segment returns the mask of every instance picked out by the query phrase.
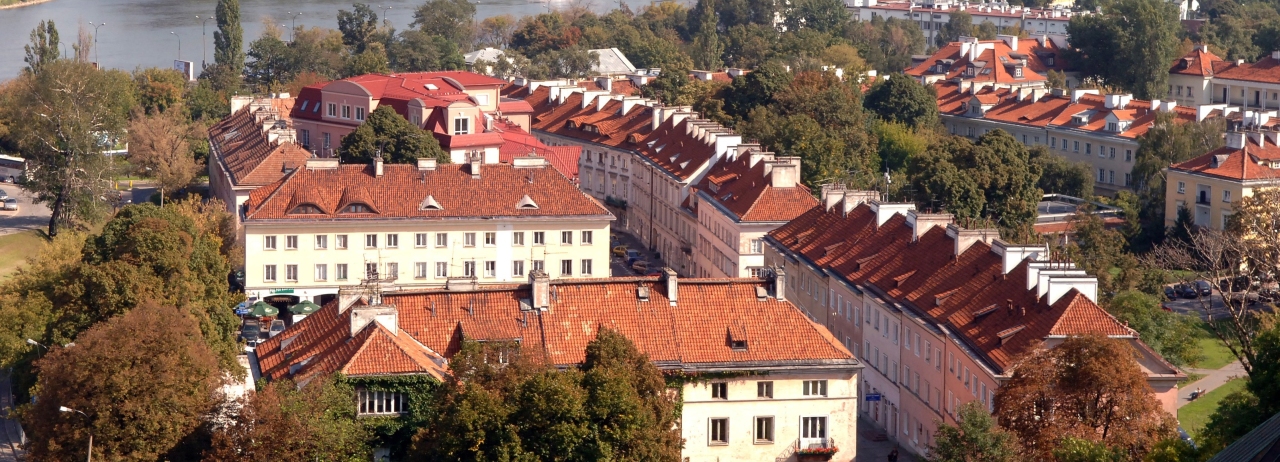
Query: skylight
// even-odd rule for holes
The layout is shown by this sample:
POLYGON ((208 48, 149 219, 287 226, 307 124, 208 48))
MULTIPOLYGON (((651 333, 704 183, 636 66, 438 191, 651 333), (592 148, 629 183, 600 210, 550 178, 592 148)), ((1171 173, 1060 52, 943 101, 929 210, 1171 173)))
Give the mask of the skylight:
POLYGON ((518 209, 538 209, 539 207, 526 193, 518 203, 517 206, 518 209))

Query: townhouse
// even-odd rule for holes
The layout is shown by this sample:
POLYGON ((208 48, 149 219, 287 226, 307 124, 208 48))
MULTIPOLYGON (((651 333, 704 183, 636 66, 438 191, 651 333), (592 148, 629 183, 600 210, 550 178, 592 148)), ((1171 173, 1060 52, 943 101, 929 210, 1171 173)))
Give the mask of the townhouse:
POLYGON ((1129 95, 1102 95, 1096 90, 1051 91, 1039 88, 992 85, 975 82, 939 82, 934 85, 937 92, 940 118, 949 133, 975 138, 995 129, 1003 129, 1028 146, 1043 145, 1072 161, 1089 163, 1094 173, 1095 189, 1099 194, 1111 195, 1134 187, 1132 174, 1139 138, 1147 133, 1160 112, 1170 113, 1176 122, 1192 122, 1203 119, 1208 113, 1196 109, 1180 107, 1173 101, 1149 101, 1135 100, 1129 95))
POLYGON ((791 300, 814 321, 824 326, 869 366, 862 381, 863 395, 871 399, 861 411, 906 449, 923 455, 934 441, 937 421, 955 425, 955 410, 960 404, 975 401, 992 410, 995 390, 1010 377, 1013 359, 1043 341, 1050 348, 1071 334, 1098 333, 1128 341, 1137 353, 1137 360, 1167 412, 1177 410, 1176 382, 1185 376, 1139 340, 1138 335, 1097 305, 1097 280, 1040 246, 1013 245, 1000 240, 995 229, 968 229, 956 223, 950 214, 919 213, 912 204, 881 203, 876 192, 846 190, 838 184, 824 187, 821 204, 765 236, 765 265, 783 269, 795 289, 791 300))
POLYGON ((1226 134, 1226 145, 1196 158, 1169 166, 1167 170, 1165 216, 1166 227, 1174 226, 1180 210, 1189 208, 1194 225, 1217 230, 1224 229, 1236 203, 1242 198, 1252 196, 1255 189, 1275 187, 1280 183, 1280 133, 1273 124, 1264 128, 1256 126, 1242 127, 1226 134))
POLYGON ((312 159, 273 184, 253 191, 244 214, 246 294, 274 304, 289 305, 308 299, 322 304, 334 299, 340 288, 369 280, 389 282, 395 288, 441 287, 450 282, 480 285, 522 282, 532 270, 542 270, 561 278, 600 278, 609 276, 609 229, 613 215, 595 200, 581 192, 541 156, 523 156, 508 163, 436 164, 435 159, 420 159, 417 165, 383 164, 380 158, 368 165, 341 165, 338 159, 312 159))
POLYGON ((870 21, 875 18, 894 18, 916 22, 920 27, 928 44, 933 45, 955 12, 965 12, 972 16, 972 25, 977 26, 986 21, 993 23, 1001 33, 1012 26, 1031 34, 1051 34, 1065 46, 1067 27, 1071 18, 1084 13, 1072 11, 1069 7, 1057 6, 1050 8, 1032 8, 1020 6, 1011 6, 1006 3, 980 3, 941 1, 935 0, 909 1, 846 0, 845 4, 854 18, 864 21, 870 21))
POLYGON ((1280 110, 1280 51, 1275 51, 1254 63, 1248 63, 1241 59, 1233 62, 1223 60, 1208 50, 1207 46, 1201 45, 1173 63, 1170 69, 1169 86, 1169 97, 1183 104, 1194 106, 1209 105, 1220 105, 1241 107, 1247 110, 1280 110))
POLYGON ((1024 39, 1010 35, 999 35, 997 40, 981 41, 974 37, 964 37, 941 48, 922 62, 904 71, 908 75, 925 84, 947 81, 959 83, 976 82, 984 84, 997 84, 1007 86, 1037 88, 1047 86, 1049 71, 1063 72, 1068 88, 1079 86, 1079 74, 1069 69, 1061 51, 1066 47, 1044 35, 1024 39))
MULTIPOLYGON (((586 345, 605 327, 621 332, 662 371, 694 378, 676 385, 681 404, 682 459, 703 462, 719 460, 797 460, 797 448, 839 448, 821 460, 852 461, 856 453, 861 364, 847 349, 789 303, 787 279, 784 273, 765 279, 684 279, 668 268, 661 277, 553 280, 541 271, 530 272, 528 283, 490 287, 463 286, 382 294, 379 290, 345 290, 339 298, 255 349, 261 377, 271 380, 290 378, 303 383, 314 376, 341 373, 351 377, 422 375, 447 381, 447 360, 459 351, 463 341, 516 341, 520 354, 536 354, 563 370, 583 363, 586 345)), ((412 405, 405 395, 371 386, 357 389, 358 397, 377 396, 377 403, 357 402, 358 416, 396 416, 412 405)))
POLYGON ((237 96, 231 98, 230 115, 207 129, 211 155, 207 164, 211 197, 221 200, 229 212, 235 216, 238 224, 240 220, 240 210, 253 190, 278 181, 288 170, 304 163, 314 155, 298 142, 290 115, 294 101, 288 94, 281 94, 274 97, 260 98, 237 96))

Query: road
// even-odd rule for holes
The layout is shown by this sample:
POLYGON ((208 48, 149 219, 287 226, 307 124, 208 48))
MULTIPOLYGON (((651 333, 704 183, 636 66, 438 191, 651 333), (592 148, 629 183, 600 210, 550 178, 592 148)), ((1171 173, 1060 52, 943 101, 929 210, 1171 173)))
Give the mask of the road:
POLYGON ((8 413, 12 408, 12 402, 13 396, 10 389, 10 383, 7 373, 0 372, 0 462, 15 462, 25 459, 25 455, 20 446, 23 441, 21 426, 14 420, 7 419, 8 413))
POLYGON ((9 196, 18 200, 18 211, 0 211, 0 235, 10 234, 27 230, 44 228, 48 226, 51 212, 45 205, 33 203, 33 195, 11 183, 0 183, 0 190, 6 191, 9 196))
MULTIPOLYGON (((654 270, 659 270, 666 264, 661 260, 656 258, 655 254, 642 245, 640 240, 626 231, 618 229, 612 229, 611 232, 617 239, 611 239, 610 249, 619 244, 624 245, 631 249, 639 251, 649 263, 650 272, 654 270)), ((626 260, 613 255, 611 250, 611 256, 610 267, 612 277, 619 277, 636 276, 636 272, 626 265, 626 260)))

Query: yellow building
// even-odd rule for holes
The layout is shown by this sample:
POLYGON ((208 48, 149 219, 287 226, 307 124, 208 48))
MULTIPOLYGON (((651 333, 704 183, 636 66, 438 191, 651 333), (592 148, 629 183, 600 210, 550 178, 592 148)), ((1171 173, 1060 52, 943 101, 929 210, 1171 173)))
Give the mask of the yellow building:
POLYGON ((1177 220, 1179 208, 1190 208, 1193 222, 1196 226, 1222 230, 1232 212, 1234 203, 1243 197, 1251 196, 1255 188, 1273 186, 1280 175, 1280 148, 1276 144, 1279 140, 1276 132, 1231 132, 1226 135, 1227 145, 1191 160, 1170 166, 1167 171, 1165 217, 1165 226, 1173 226, 1177 220))
POLYGON ((351 286, 374 276, 398 288, 441 287, 450 284, 507 284, 526 280, 531 271, 541 269, 558 278, 597 278, 609 276, 609 233, 612 216, 600 203, 582 193, 542 157, 523 157, 510 164, 436 164, 434 159, 419 161, 418 165, 340 165, 337 159, 313 159, 278 182, 255 190, 249 199, 244 219, 246 260, 246 293, 280 305, 308 300, 324 303, 334 298, 340 286, 351 286))

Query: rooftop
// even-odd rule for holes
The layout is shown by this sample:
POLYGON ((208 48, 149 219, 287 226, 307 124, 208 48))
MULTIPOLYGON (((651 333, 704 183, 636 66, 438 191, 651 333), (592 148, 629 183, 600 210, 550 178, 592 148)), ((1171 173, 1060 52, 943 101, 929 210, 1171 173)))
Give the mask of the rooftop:
POLYGON ((233 185, 266 185, 279 180, 289 169, 298 167, 312 157, 311 153, 294 142, 294 135, 288 115, 295 103, 292 98, 276 98, 253 100, 208 129, 208 133, 216 158, 226 170, 233 185))

